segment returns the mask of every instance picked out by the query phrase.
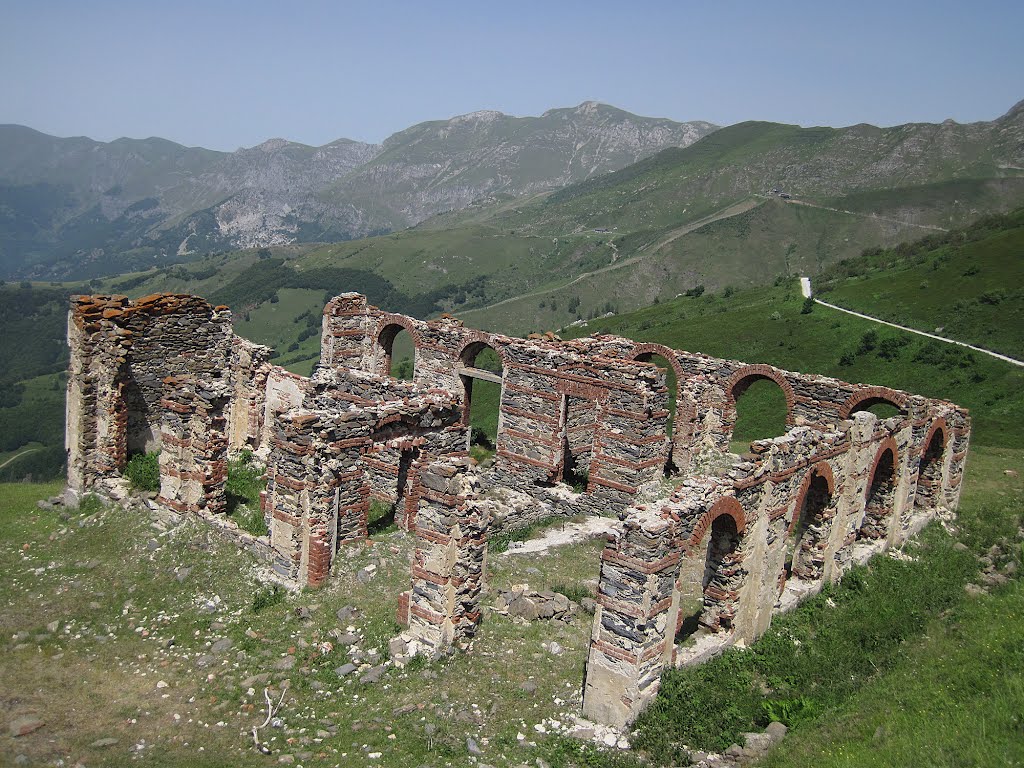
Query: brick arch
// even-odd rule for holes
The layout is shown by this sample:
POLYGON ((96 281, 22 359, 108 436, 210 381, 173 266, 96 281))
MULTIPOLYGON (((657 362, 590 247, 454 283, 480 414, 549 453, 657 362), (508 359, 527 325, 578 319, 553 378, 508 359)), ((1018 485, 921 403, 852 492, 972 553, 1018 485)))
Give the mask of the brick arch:
POLYGON ((896 498, 900 466, 900 458, 895 440, 890 436, 880 444, 871 466, 863 497, 863 515, 857 530, 856 539, 882 540, 887 536, 891 518, 895 514, 896 498), (876 479, 879 466, 888 452, 892 454, 892 474, 887 488, 880 489, 881 498, 875 497, 872 492, 876 487, 876 479))
POLYGON ((388 313, 380 316, 374 331, 372 342, 376 347, 384 350, 386 354, 381 363, 381 375, 390 376, 391 349, 394 339, 402 329, 409 333, 413 343, 413 364, 415 372, 421 341, 420 334, 416 324, 412 319, 402 315, 388 313), (390 333, 390 338, 383 340, 392 328, 397 329, 390 333))
POLYGON ((462 344, 456 356, 456 361, 462 364, 466 364, 464 357, 470 349, 476 345, 480 345, 481 349, 476 351, 479 353, 484 346, 492 349, 501 361, 503 368, 508 368, 508 363, 503 345, 496 344, 494 335, 479 331, 475 331, 471 333, 463 334, 467 340, 462 344))
POLYGON ((631 360, 637 361, 639 357, 646 355, 659 355, 668 361, 676 376, 677 385, 677 389, 681 389, 683 380, 689 377, 684 370, 678 360, 676 351, 664 345, 655 343, 644 343, 640 344, 636 344, 629 356, 631 360))
POLYGON ((841 408, 839 413, 840 419, 848 419, 857 408, 865 408, 878 403, 887 402, 898 408, 901 412, 906 413, 907 394, 885 387, 872 386, 860 389, 850 396, 841 408))
POLYGON ((726 391, 731 409, 734 411, 737 397, 742 394, 753 381, 760 379, 767 379, 776 383, 784 393, 787 406, 787 425, 792 425, 794 419, 795 393, 792 386, 782 372, 772 366, 761 364, 754 364, 741 367, 730 376, 726 383, 726 391))
POLYGON ((900 458, 897 445, 895 441, 892 437, 887 437, 880 445, 871 464, 871 469, 868 475, 868 482, 865 491, 865 503, 867 502, 878 466, 887 451, 891 451, 893 455, 893 484, 895 485, 899 475, 900 463, 900 458))
POLYGON ((936 433, 941 431, 942 435, 942 453, 946 450, 949 438, 949 430, 945 418, 941 417, 932 422, 928 432, 926 438, 921 445, 920 450, 921 455, 924 456, 936 433))
MULTIPOLYGON (((697 408, 692 396, 688 397, 683 383, 694 376, 684 370, 678 359, 676 351, 664 345, 655 343, 643 343, 635 345, 629 356, 631 360, 638 362, 638 358, 647 355, 658 355, 664 358, 672 368, 676 376, 675 399, 675 416, 672 441, 673 445, 672 453, 675 453, 675 446, 684 445, 691 440, 694 427, 693 423, 697 413, 697 408)), ((669 461, 675 463, 675 456, 670 455, 669 461)))
POLYGON ((736 498, 731 496, 726 496, 717 500, 702 516, 694 528, 688 542, 688 547, 692 549, 700 543, 716 519, 724 515, 731 516, 736 526, 737 534, 742 534, 746 527, 746 516, 742 506, 736 498))
POLYGON ((830 497, 835 497, 835 482, 833 470, 827 462, 821 461, 814 465, 806 474, 796 497, 796 502, 787 531, 787 536, 791 534, 798 524, 802 509, 814 478, 821 477, 825 479, 830 497))

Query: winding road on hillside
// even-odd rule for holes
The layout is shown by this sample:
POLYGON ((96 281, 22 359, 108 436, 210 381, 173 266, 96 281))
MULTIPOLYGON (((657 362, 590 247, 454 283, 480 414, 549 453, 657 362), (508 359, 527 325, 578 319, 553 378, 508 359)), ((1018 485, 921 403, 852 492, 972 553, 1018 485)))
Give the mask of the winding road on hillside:
MULTIPOLYGON (((939 341, 964 347, 990 356, 1017 366, 1024 367, 1024 361, 1019 360, 987 349, 931 333, 904 326, 851 310, 814 298, 813 300, 816 304, 860 318, 939 341)), ((806 298, 813 298, 810 281, 808 278, 800 278, 802 295, 806 298)))
POLYGON ((1 464, 0 465, 0 470, 17 459, 23 456, 42 449, 37 447, 28 449, 11 457, 1 464))
POLYGON ((590 277, 629 266, 654 255, 664 247, 680 237, 714 222, 744 213, 763 204, 764 202, 751 197, 737 203, 732 204, 709 215, 671 231, 650 250, 645 245, 636 254, 622 261, 616 261, 611 264, 596 270, 584 272, 569 282, 509 298, 489 305, 468 310, 464 314, 468 314, 485 311, 517 301, 547 294, 573 286, 590 277))
POLYGON ((948 229, 934 225, 920 224, 870 213, 863 213, 821 205, 804 200, 789 198, 781 198, 774 195, 766 195, 760 194, 756 196, 766 199, 778 199, 788 205, 799 205, 862 218, 893 223, 904 226, 913 227, 934 231, 947 232, 948 229))
MULTIPOLYGON (((567 283, 505 299, 486 306, 468 310, 465 314, 486 311, 518 301, 548 294, 573 286, 591 277, 630 266, 657 253, 680 237, 695 231, 709 224, 745 213, 764 204, 768 200, 775 199, 787 204, 804 206, 867 219, 889 222, 905 226, 944 232, 949 230, 934 225, 918 224, 888 217, 834 208, 796 199, 783 199, 773 195, 755 194, 750 197, 727 206, 707 216, 677 228, 669 232, 652 246, 642 246, 633 256, 621 261, 615 260, 610 264, 599 269, 582 273, 567 283)), ((941 340, 959 344, 960 342, 934 337, 941 340)), ((988 354, 999 355, 977 348, 988 354)), ((1010 358, 1005 359, 1020 364, 1010 358)))

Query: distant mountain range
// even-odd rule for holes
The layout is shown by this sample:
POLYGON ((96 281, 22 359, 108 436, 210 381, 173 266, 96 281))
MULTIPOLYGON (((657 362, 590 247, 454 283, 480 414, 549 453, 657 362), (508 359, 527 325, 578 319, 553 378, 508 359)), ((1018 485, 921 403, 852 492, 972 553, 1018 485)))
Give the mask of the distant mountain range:
POLYGON ((376 145, 342 139, 318 148, 278 139, 231 153, 185 147, 163 139, 120 139, 105 144, 86 138, 56 138, 19 125, 0 125, 0 277, 81 278, 162 264, 220 250, 308 242, 336 242, 408 227, 442 211, 458 210, 483 197, 526 195, 556 189, 622 168, 666 148, 688 146, 717 128, 710 123, 640 117, 607 105, 586 102, 574 108, 549 110, 539 117, 513 117, 489 110, 413 126, 376 145))

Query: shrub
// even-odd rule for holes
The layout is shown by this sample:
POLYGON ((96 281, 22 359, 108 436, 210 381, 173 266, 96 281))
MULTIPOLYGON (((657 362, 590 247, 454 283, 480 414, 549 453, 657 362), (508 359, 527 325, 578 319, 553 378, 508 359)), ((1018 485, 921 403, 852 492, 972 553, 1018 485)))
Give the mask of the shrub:
POLYGON ((878 339, 878 333, 874 330, 870 330, 863 334, 860 340, 857 352, 860 354, 865 354, 875 349, 878 339))
POLYGON ((252 609, 254 613, 258 613, 265 609, 278 604, 284 601, 286 592, 283 587, 277 584, 266 584, 257 589, 253 596, 252 609))
POLYGON ((144 454, 135 454, 128 460, 123 474, 128 479, 133 491, 140 492, 154 492, 159 491, 160 485, 159 462, 159 452, 153 452, 144 454))
POLYGON ((814 299, 811 297, 806 297, 803 302, 801 309, 801 314, 808 314, 812 313, 814 309, 815 303, 814 299))

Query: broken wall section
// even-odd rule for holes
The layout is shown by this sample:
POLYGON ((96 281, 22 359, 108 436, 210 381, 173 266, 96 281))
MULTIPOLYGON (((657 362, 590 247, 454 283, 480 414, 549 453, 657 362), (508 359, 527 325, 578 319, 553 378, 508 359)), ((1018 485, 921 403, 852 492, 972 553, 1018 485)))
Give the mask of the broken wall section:
MULTIPOLYGON (((274 567, 282 577, 305 584, 318 585, 327 578, 335 553, 342 544, 366 539, 370 498, 382 472, 381 447, 406 440, 418 443, 423 462, 451 452, 458 453, 466 440, 457 405, 446 392, 375 402, 361 398, 366 385, 377 386, 372 377, 357 373, 325 370, 316 374, 301 406, 275 416, 269 454, 267 503, 272 545, 276 553, 274 567)), ((410 395, 415 391, 408 385, 396 385, 391 389, 410 395)), ((415 494, 409 494, 409 503, 415 506, 415 494)))
POLYGON ((227 474, 227 454, 226 413, 230 397, 228 382, 219 381, 204 383, 192 377, 180 376, 164 379, 165 393, 160 403, 164 416, 161 430, 160 475, 160 493, 155 501, 178 512, 216 515, 226 511, 225 485, 227 474))
MULTIPOLYGON (((389 345, 398 331, 408 331, 414 345, 414 383, 422 389, 452 392, 463 407, 462 423, 468 426, 472 378, 497 376, 473 368, 476 355, 486 347, 493 350, 501 362, 499 424, 493 481, 496 486, 509 487, 537 498, 559 513, 570 515, 623 510, 642 488, 660 480, 670 452, 667 435, 668 399, 662 376, 653 365, 622 358, 620 353, 634 345, 625 339, 561 341, 550 339, 520 339, 464 328, 459 321, 449 318, 426 322, 376 309, 358 294, 343 294, 330 301, 324 311, 321 365, 326 368, 360 370, 387 380, 389 345), (569 479, 583 494, 552 492, 554 487, 569 479)), ((393 451, 385 457, 390 465, 402 459, 393 451)))
POLYGON ((417 491, 419 503, 415 533, 416 541, 411 567, 412 589, 399 597, 399 620, 409 626, 403 636, 412 654, 421 653, 435 659, 450 652, 455 646, 472 638, 480 621, 480 600, 485 572, 489 521, 488 505, 479 500, 480 482, 471 472, 471 463, 464 459, 431 462, 419 472, 417 491))
POLYGON ((70 351, 67 410, 68 483, 74 492, 90 489, 99 481, 116 479, 131 453, 159 450, 163 408, 163 380, 169 376, 190 376, 211 380, 227 378, 232 334, 229 310, 225 307, 214 308, 198 296, 157 294, 133 301, 123 296, 74 296, 67 325, 70 351))

